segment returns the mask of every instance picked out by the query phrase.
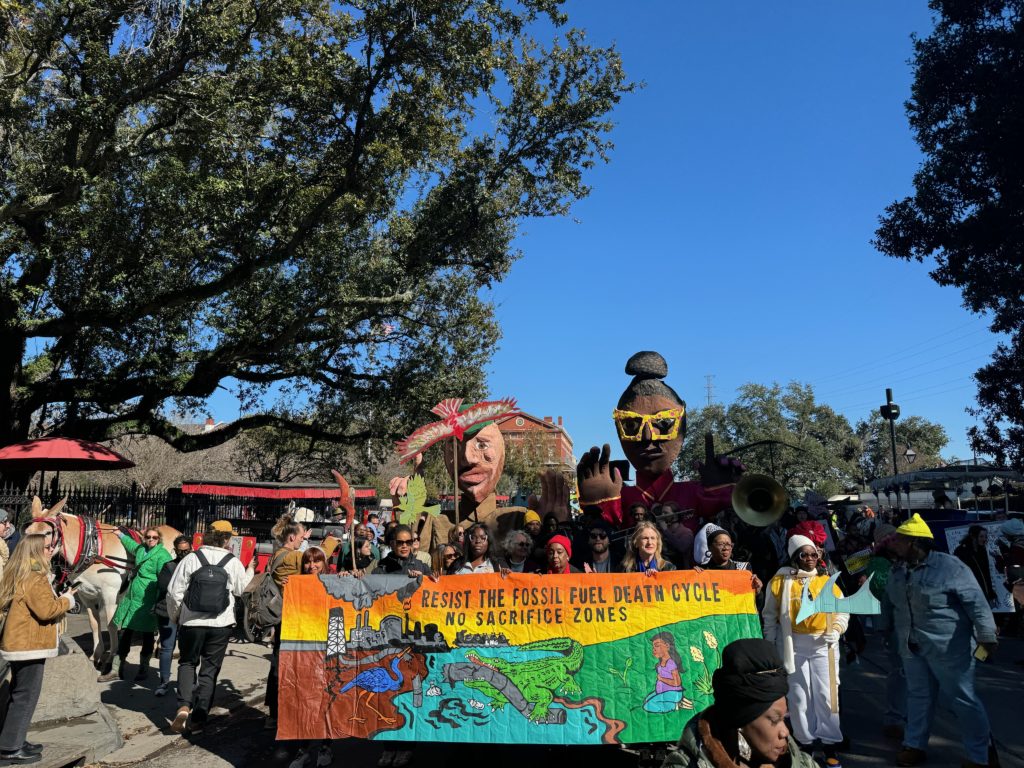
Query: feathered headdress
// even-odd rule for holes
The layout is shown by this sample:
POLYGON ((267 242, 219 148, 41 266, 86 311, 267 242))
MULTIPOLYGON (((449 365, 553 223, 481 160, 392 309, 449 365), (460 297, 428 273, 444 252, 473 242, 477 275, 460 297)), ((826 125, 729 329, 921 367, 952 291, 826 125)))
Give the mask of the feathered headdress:
POLYGON ((450 398, 442 401, 430 411, 440 417, 440 421, 430 423, 416 430, 408 437, 396 443, 401 462, 406 462, 436 443, 451 436, 461 441, 466 431, 479 424, 516 413, 516 402, 514 398, 506 398, 496 401, 486 401, 462 408, 462 398, 450 398))

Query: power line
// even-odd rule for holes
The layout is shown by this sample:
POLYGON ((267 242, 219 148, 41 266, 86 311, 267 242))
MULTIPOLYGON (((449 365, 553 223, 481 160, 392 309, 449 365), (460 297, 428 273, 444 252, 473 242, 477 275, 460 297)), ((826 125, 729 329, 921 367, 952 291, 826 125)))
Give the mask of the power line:
POLYGON ((862 380, 850 385, 822 392, 815 391, 816 396, 827 398, 862 389, 869 385, 872 380, 889 384, 901 381, 908 381, 957 366, 976 366, 982 362, 990 359, 989 355, 978 356, 976 352, 967 358, 953 362, 947 365, 932 369, 908 376, 902 376, 903 372, 913 371, 970 350, 966 348, 902 369, 899 373, 900 377, 895 379, 888 373, 878 372, 869 379, 862 380))

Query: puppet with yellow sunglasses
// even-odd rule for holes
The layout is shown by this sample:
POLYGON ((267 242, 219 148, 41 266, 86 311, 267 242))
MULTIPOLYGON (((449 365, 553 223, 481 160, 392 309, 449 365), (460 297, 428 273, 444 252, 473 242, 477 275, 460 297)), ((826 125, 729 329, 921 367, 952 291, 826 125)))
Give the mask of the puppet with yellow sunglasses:
POLYGON ((672 501, 681 509, 691 509, 695 511, 694 526, 729 506, 733 484, 742 471, 742 465, 733 460, 710 457, 700 468, 701 482, 675 482, 672 469, 681 449, 686 429, 686 404, 664 380, 668 372, 667 362, 657 352, 638 352, 626 364, 626 373, 633 376, 612 414, 623 452, 636 472, 636 485, 624 486, 618 472, 610 466, 610 446, 594 447, 584 454, 578 466, 580 504, 600 506, 604 519, 619 527, 629 527, 633 522, 624 519, 623 512, 640 503, 649 509, 654 505, 672 501))

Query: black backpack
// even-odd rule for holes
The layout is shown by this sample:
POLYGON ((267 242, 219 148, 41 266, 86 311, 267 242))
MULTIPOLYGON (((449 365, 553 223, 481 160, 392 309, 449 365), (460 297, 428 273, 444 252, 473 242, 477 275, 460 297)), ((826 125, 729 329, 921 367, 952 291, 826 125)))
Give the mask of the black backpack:
POLYGON ((224 567, 233 555, 229 552, 216 564, 209 563, 200 549, 195 552, 202 566, 191 574, 184 598, 184 605, 191 611, 196 613, 219 614, 229 608, 229 575, 224 567))

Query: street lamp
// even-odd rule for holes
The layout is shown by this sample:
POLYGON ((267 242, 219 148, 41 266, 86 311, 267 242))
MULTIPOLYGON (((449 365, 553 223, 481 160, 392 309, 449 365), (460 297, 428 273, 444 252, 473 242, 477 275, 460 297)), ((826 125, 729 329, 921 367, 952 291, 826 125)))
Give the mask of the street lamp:
MULTIPOLYGON (((892 454, 894 476, 898 476, 895 428, 895 420, 900 416, 900 408, 892 399, 892 388, 886 388, 886 404, 881 406, 880 411, 881 417, 889 422, 892 454)), ((896 487, 897 506, 898 514, 902 509, 902 505, 899 486, 897 482, 896 487)))
POLYGON ((917 457, 917 453, 911 448, 913 447, 908 446, 905 451, 903 455, 908 465, 912 465, 917 457))

